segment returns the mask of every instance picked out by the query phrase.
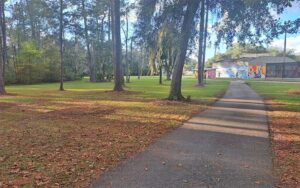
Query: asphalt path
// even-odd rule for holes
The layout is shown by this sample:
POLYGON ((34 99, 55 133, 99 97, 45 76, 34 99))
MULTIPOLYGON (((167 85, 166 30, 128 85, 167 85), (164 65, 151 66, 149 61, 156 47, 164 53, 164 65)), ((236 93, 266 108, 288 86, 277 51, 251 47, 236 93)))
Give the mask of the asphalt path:
POLYGON ((274 187, 272 163, 272 158, 265 106, 261 97, 242 81, 232 81, 224 97, 207 110, 195 116, 179 128, 168 134, 152 145, 144 152, 135 156, 124 162, 116 168, 107 172, 103 175, 90 186, 93 188, 160 188, 206 187, 235 188, 274 187))

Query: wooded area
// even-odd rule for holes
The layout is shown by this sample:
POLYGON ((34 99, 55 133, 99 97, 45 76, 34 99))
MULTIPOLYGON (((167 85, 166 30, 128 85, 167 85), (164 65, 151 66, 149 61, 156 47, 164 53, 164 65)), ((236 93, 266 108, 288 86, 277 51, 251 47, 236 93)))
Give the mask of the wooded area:
POLYGON ((210 1, 206 0, 174 1, 141 0, 137 2, 128 1, 62 0, 58 2, 54 0, 15 0, 13 1, 1 1, 1 67, 0 88, 1 94, 5 93, 5 84, 28 84, 44 82, 61 82, 60 90, 64 90, 62 81, 80 79, 84 76, 89 76, 91 82, 98 82, 115 81, 115 90, 121 91, 126 79, 129 83, 131 75, 160 75, 159 84, 163 82, 162 76, 164 71, 167 80, 172 79, 169 99, 174 100, 184 99, 181 93, 181 78, 186 57, 198 48, 198 84, 203 85, 203 76, 206 48, 209 41, 209 36, 212 32, 216 32, 217 40, 213 45, 218 46, 223 40, 229 47, 235 39, 240 43, 248 43, 257 44, 268 43, 274 38, 284 33, 293 33, 297 32, 300 20, 291 20, 282 24, 281 20, 273 16, 271 12, 275 11, 278 15, 283 12, 285 8, 291 6, 293 0, 285 1, 270 0, 266 1, 210 1), (208 20, 210 15, 215 15, 217 19, 208 33, 208 20), (131 22, 135 13, 137 17, 136 23, 131 22), (197 45, 194 39, 198 39, 197 45))

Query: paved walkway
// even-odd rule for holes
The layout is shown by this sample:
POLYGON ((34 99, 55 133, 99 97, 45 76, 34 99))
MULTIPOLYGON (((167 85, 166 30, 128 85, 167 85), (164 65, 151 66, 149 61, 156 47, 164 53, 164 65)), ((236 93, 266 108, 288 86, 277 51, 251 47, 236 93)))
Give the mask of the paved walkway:
POLYGON ((208 110, 199 114, 187 122, 180 128, 167 135, 151 146, 144 152, 128 160, 115 169, 106 173, 98 180, 93 183, 91 187, 137 188, 198 187, 242 188, 265 187, 274 187, 272 175, 272 166, 271 153, 265 107, 260 97, 251 89, 241 81, 233 81, 228 90, 223 98, 208 110))

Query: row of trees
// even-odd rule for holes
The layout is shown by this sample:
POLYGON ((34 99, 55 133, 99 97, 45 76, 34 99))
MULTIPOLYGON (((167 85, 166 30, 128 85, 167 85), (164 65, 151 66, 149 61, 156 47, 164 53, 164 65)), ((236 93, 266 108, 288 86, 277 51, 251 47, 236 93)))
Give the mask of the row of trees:
MULTIPOLYGON (((62 80, 71 80, 78 79, 85 75, 89 75, 91 82, 104 81, 110 81, 113 79, 112 42, 112 16, 113 18, 112 3, 108 0, 97 1, 92 0, 16 0, 14 1, 1 1, 1 58, 2 61, 1 66, 1 93, 4 93, 4 79, 7 84, 14 83, 28 84, 42 82, 56 82, 62 80)), ((141 51, 137 46, 133 45, 133 40, 129 39, 129 29, 124 26, 129 24, 124 15, 128 13, 132 6, 125 1, 121 1, 121 26, 124 32, 128 37, 126 44, 131 43, 131 50, 126 50, 127 61, 131 61, 129 66, 132 74, 141 74, 147 71, 145 66, 136 66, 142 57, 141 51), (145 68, 140 71, 139 68, 145 68)))
POLYGON ((217 15, 217 20, 212 27, 217 35, 216 45, 224 41, 229 47, 235 39, 240 43, 267 43, 282 33, 296 32, 299 27, 299 20, 291 21, 283 27, 279 20, 270 13, 275 10, 279 14, 295 0, 287 0, 283 1, 275 0, 257 0, 253 1, 243 0, 223 1, 217 0, 140 0, 134 4, 124 0, 18 0, 7 3, 1 0, 1 44, 0 93, 4 93, 4 80, 13 83, 27 83, 51 81, 61 81, 61 90, 63 90, 63 80, 69 80, 79 78, 85 74, 90 75, 90 82, 103 81, 109 81, 114 79, 116 91, 121 91, 125 82, 130 82, 130 75, 141 75, 148 66, 150 75, 160 75, 161 84, 163 72, 171 82, 169 100, 180 100, 185 99, 181 93, 181 81, 184 65, 188 57, 198 45, 198 84, 203 86, 203 74, 206 49, 209 37, 208 28, 209 15, 217 15), (135 24, 130 23, 130 13, 134 9, 139 17, 135 24), (5 12, 10 12, 6 19, 5 12), (121 33, 123 37, 123 46, 121 39, 121 33))

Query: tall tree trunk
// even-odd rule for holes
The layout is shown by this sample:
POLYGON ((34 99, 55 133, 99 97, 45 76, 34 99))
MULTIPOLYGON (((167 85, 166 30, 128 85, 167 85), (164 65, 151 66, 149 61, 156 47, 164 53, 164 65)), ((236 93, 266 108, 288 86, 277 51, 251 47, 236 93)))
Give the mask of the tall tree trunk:
POLYGON ((5 87, 5 83, 3 71, 3 61, 1 57, 0 62, 0 95, 2 95, 6 94, 5 87))
POLYGON ((125 14, 126 24, 125 40, 126 51, 125 49, 125 56, 126 66, 125 64, 126 72, 126 82, 129 83, 130 81, 130 69, 128 57, 128 48, 129 32, 128 34, 129 30, 129 25, 128 16, 128 12, 126 9, 126 16, 125 14))
POLYGON ((0 95, 2 95, 6 93, 5 88, 5 67, 7 63, 7 53, 6 36, 6 27, 5 10, 5 1, 3 0, 1 0, 0 8, 0 12, 1 30, 1 49, 2 53, 1 55, 0 70, 0 95))
POLYGON ((88 35, 87 18, 87 14, 85 4, 85 0, 82 0, 81 3, 82 13, 84 24, 84 32, 86 44, 87 52, 87 62, 89 67, 90 79, 91 82, 96 82, 96 74, 94 64, 92 61, 90 46, 89 35, 88 35))
POLYGON ((165 67, 167 76, 167 80, 169 81, 171 80, 171 76, 172 70, 171 70, 173 62, 172 59, 173 61, 172 52, 172 47, 169 47, 168 54, 168 62, 167 62, 165 67))
POLYGON ((202 86, 203 84, 204 86, 203 74, 204 70, 203 55, 203 51, 204 33, 204 25, 205 7, 205 0, 201 0, 201 4, 200 21, 199 38, 199 43, 198 60, 198 85, 202 86))
POLYGON ((112 20, 112 8, 110 5, 108 12, 108 21, 107 19, 108 23, 108 34, 107 32, 108 36, 108 41, 112 40, 111 39, 111 38, 112 22, 111 24, 112 20))
POLYGON ((114 91, 123 91, 123 83, 122 76, 124 80, 124 78, 122 74, 122 70, 121 53, 121 45, 120 26, 120 0, 111 0, 112 5, 113 21, 112 25, 113 25, 112 29, 113 33, 113 52, 114 72, 114 91))
MULTIPOLYGON (((108 41, 110 42, 111 54, 110 52, 107 60, 107 61, 112 64, 114 63, 112 58, 113 54, 113 49, 112 32, 112 28, 113 26, 112 21, 113 17, 112 12, 112 4, 110 4, 108 11, 108 34, 107 32, 108 36, 108 41)), ((107 79, 109 82, 113 78, 111 73, 109 72, 111 71, 107 71, 107 78, 109 79, 107 79)), ((103 69, 105 69, 104 67, 103 69)))
POLYGON ((156 61, 157 51, 155 47, 150 47, 149 52, 150 52, 149 56, 150 55, 149 61, 150 71, 150 75, 153 76, 157 74, 157 67, 155 61, 156 61))
POLYGON ((140 52, 140 59, 137 67, 138 71, 137 69, 138 73, 138 80, 140 80, 141 76, 141 69, 142 65, 140 65, 144 63, 144 52, 143 47, 141 47, 140 52))
POLYGON ((182 27, 180 35, 180 39, 179 48, 172 76, 172 79, 171 86, 168 99, 171 100, 180 100, 184 99, 181 92, 181 87, 183 68, 185 63, 188 44, 191 34, 191 29, 193 25, 193 23, 194 17, 199 6, 199 4, 198 0, 189 0, 187 3, 187 9, 185 13, 182 27))
POLYGON ((133 38, 131 38, 130 43, 130 60, 128 66, 129 75, 128 73, 129 76, 128 77, 129 82, 128 80, 128 84, 130 82, 131 74, 131 63, 133 63, 133 38))
POLYGON ((163 84, 162 79, 162 65, 160 65, 159 68, 159 84, 162 85, 163 84))
POLYGON ((33 14, 32 8, 32 4, 30 4, 28 0, 26 0, 26 5, 27 11, 29 18, 31 32, 31 36, 33 40, 36 40, 36 32, 35 23, 33 17, 34 17, 33 14))
POLYGON ((3 76, 5 80, 5 69, 8 63, 7 54, 7 41, 6 24, 5 7, 5 3, 4 3, 5 1, 3 0, 2 3, 3 3, 2 6, 2 27, 1 25, 2 31, 2 41, 3 45, 2 43, 3 49, 2 48, 3 52, 2 55, 3 61, 3 72, 4 76, 3 76))
POLYGON ((99 46, 100 53, 99 51, 101 65, 100 68, 100 81, 105 81, 105 72, 103 71, 104 63, 105 63, 103 55, 104 54, 103 49, 104 49, 103 47, 105 35, 104 30, 104 25, 105 15, 101 21, 100 40, 100 48, 99 46))
POLYGON ((203 58, 202 60, 203 66, 202 66, 203 68, 201 76, 203 78, 201 78, 203 82, 204 85, 205 83, 204 84, 204 79, 205 71, 204 71, 206 56, 207 41, 208 31, 208 24, 209 8, 209 1, 207 0, 206 3, 206 9, 205 22, 204 37, 203 53, 203 58))
POLYGON ((61 60, 60 65, 60 91, 64 91, 64 59, 63 54, 64 56, 63 51, 63 0, 60 0, 60 29, 59 39, 60 43, 60 62, 61 60))
POLYGON ((286 57, 287 53, 287 32, 285 27, 284 36, 284 57, 286 57))

